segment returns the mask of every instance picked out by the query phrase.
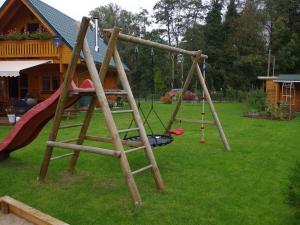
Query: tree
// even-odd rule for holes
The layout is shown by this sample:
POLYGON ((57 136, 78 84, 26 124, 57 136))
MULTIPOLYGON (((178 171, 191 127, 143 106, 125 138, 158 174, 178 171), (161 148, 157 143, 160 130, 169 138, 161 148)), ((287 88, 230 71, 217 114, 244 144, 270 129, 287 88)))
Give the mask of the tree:
POLYGON ((207 74, 207 82, 210 88, 219 90, 222 86, 224 80, 225 72, 224 67, 220 64, 220 60, 224 57, 223 53, 223 49, 224 35, 222 21, 222 13, 221 11, 223 6, 222 1, 218 0, 212 0, 211 3, 210 9, 205 19, 206 23, 204 27, 205 53, 209 55, 209 58, 207 66, 209 72, 207 74))
POLYGON ((236 31, 233 36, 233 40, 235 44, 238 56, 234 66, 238 69, 239 73, 240 86, 236 87, 239 89, 249 89, 257 80, 257 76, 264 74, 264 67, 266 60, 265 54, 266 50, 266 40, 264 34, 264 22, 263 11, 258 8, 259 5, 253 0, 247 0, 244 8, 240 16, 236 21, 236 31))
POLYGON ((224 36, 224 41, 225 43, 229 41, 230 37, 236 32, 235 25, 236 25, 236 21, 239 15, 238 14, 236 4, 236 0, 230 0, 229 4, 227 7, 227 11, 225 16, 225 20, 223 24, 223 30, 225 37, 224 36))
POLYGON ((273 27, 273 31, 271 35, 272 43, 271 47, 273 52, 277 59, 276 71, 280 73, 293 73, 299 70, 300 68, 299 64, 300 60, 299 54, 300 48, 300 44, 299 35, 290 29, 285 22, 283 17, 279 17, 275 22, 273 27))

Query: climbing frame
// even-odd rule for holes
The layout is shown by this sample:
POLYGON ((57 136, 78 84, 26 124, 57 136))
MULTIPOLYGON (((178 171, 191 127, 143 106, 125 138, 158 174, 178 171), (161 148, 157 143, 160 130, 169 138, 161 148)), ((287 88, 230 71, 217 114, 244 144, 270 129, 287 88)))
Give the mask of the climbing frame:
MULTIPOLYGON (((72 58, 66 73, 62 91, 56 111, 43 162, 42 163, 39 178, 41 181, 45 179, 48 169, 50 161, 70 156, 72 156, 69 165, 70 172, 74 171, 80 152, 86 152, 114 157, 119 159, 122 170, 130 192, 135 205, 142 205, 141 197, 134 178, 135 175, 146 170, 151 170, 158 189, 162 191, 164 186, 151 146, 149 142, 135 101, 123 66, 118 52, 116 48, 116 40, 120 30, 115 28, 110 38, 105 56, 99 74, 96 68, 87 40, 85 38, 90 19, 84 17, 80 26, 75 48, 73 49, 72 58), (71 140, 71 142, 75 140, 77 144, 71 144, 70 140, 64 141, 57 141, 57 135, 61 127, 60 125, 64 109, 69 97, 75 95, 86 96, 92 96, 91 103, 83 123, 78 138, 71 140), (84 58, 88 68, 94 88, 86 89, 69 90, 81 51, 83 51, 84 58), (95 137, 87 135, 88 128, 94 111, 96 100, 100 103, 107 129, 110 134, 110 138, 95 137), (112 57, 113 57, 121 84, 124 90, 118 91, 105 91, 102 84, 109 67, 109 63, 112 57), (131 109, 129 110, 111 111, 107 99, 107 95, 126 95, 131 109), (149 162, 145 167, 132 171, 127 158, 127 154, 139 151, 144 150, 146 156, 149 162), (118 130, 113 115, 124 114, 132 114, 137 127, 123 130, 118 130), (135 143, 125 141, 120 138, 120 133, 131 132, 138 131, 141 138, 141 142, 135 143), (108 142, 113 144, 114 150, 82 145, 85 140, 91 140, 99 142, 108 142), (54 148, 62 148, 72 150, 71 154, 64 155, 57 157, 52 157, 54 148), (124 144, 135 148, 125 150, 124 144)), ((64 128, 72 128, 79 125, 72 125, 64 128)))

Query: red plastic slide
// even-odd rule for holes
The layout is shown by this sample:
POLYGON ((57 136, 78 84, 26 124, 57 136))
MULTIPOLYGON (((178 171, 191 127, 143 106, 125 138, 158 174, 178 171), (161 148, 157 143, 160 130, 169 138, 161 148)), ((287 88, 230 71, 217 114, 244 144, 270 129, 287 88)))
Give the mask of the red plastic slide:
MULTIPOLYGON (((21 148, 31 143, 37 136, 50 119, 54 116, 57 104, 62 90, 62 85, 57 91, 46 100, 40 103, 32 108, 25 114, 21 118, 14 126, 11 132, 7 136, 0 144, 0 159, 4 159, 8 157, 10 152, 21 148)), ((69 107, 79 100, 80 96, 69 97, 67 104, 67 107, 69 107)), ((93 88, 92 81, 86 80, 80 88, 93 88)), ((79 88, 72 82, 71 90, 75 90, 79 88)))

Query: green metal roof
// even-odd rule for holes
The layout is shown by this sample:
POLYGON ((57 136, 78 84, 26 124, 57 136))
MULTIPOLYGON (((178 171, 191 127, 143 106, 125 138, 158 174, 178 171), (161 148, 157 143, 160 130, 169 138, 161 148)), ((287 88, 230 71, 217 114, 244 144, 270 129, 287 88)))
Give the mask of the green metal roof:
MULTIPOLYGON (((45 3, 39 0, 27 0, 27 1, 35 12, 52 28, 55 33, 63 39, 64 43, 68 45, 72 50, 74 47, 78 32, 75 24, 79 22, 75 20, 65 14, 45 3)), ((95 52, 95 32, 89 28, 86 35, 91 51, 93 57, 96 64, 97 63, 102 64, 107 47, 103 40, 99 37, 99 52, 95 52)), ((115 68, 114 60, 110 60, 110 66, 115 68)), ((9 0, 8 0, 1 6, 0 10, 2 10, 9 0)), ((129 70, 127 66, 123 64, 125 69, 125 70, 129 70)), ((83 58, 83 54, 81 52, 81 58, 83 58)))
POLYGON ((277 80, 274 80, 274 82, 281 82, 279 83, 286 82, 300 82, 300 74, 281 74, 279 75, 277 80))

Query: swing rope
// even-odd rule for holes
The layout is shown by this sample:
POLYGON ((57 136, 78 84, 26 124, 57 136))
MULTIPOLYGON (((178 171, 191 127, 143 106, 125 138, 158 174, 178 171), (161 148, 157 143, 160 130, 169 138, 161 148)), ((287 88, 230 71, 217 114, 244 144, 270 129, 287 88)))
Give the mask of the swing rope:
MULTIPOLYGON (((205 101, 206 99, 204 90, 202 90, 202 94, 201 103, 202 104, 201 111, 201 123, 200 127, 201 131, 200 138, 200 143, 204 144, 206 142, 205 137, 205 101)), ((206 76, 206 62, 204 58, 203 65, 203 76, 205 82, 206 76)))

